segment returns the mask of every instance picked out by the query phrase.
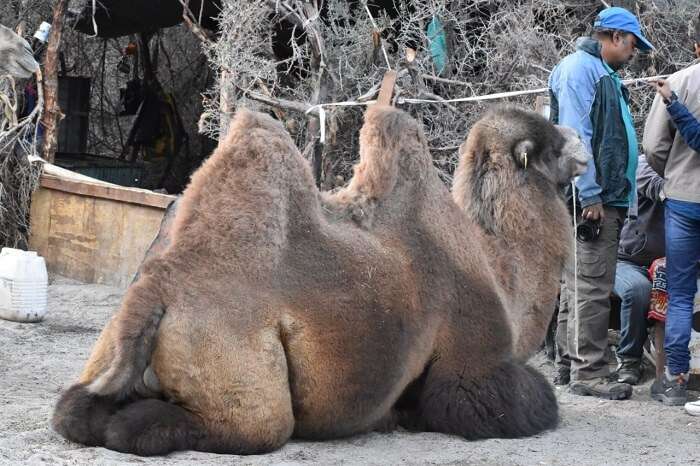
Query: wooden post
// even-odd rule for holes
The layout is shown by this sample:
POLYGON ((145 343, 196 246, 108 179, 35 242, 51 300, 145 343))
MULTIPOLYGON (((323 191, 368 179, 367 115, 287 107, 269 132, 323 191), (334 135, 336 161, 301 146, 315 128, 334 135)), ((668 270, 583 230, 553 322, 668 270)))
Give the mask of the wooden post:
POLYGON ((389 70, 384 75, 377 100, 375 105, 391 105, 391 100, 393 93, 394 88, 397 77, 397 71, 389 70))
POLYGON ((549 118, 550 106, 549 101, 549 97, 541 95, 536 97, 535 104, 535 112, 545 117, 545 118, 549 118))
MULTIPOLYGON (((310 63, 314 85, 314 89, 311 99, 311 106, 326 102, 329 94, 330 80, 325 61, 325 44, 319 32, 311 21, 302 25, 309 36, 312 53, 310 63)), ((311 150, 311 163, 315 181, 317 186, 321 186, 322 171, 325 148, 325 144, 317 143, 317 136, 320 132, 321 128, 320 115, 310 113, 307 122, 305 147, 311 150)), ((300 5, 306 19, 318 18, 319 13, 314 2, 296 2, 300 5)))
POLYGON ((229 84, 230 79, 228 71, 222 70, 219 80, 220 84, 219 109, 219 141, 223 141, 228 132, 228 129, 231 117, 235 110, 235 96, 230 93, 229 84))
POLYGON ((49 162, 53 163, 57 147, 58 127, 60 120, 64 117, 58 103, 58 75, 59 53, 64 18, 68 0, 57 0, 53 12, 52 28, 49 37, 45 61, 44 76, 44 92, 45 100, 44 115, 42 121, 45 130, 43 148, 43 158, 49 162))

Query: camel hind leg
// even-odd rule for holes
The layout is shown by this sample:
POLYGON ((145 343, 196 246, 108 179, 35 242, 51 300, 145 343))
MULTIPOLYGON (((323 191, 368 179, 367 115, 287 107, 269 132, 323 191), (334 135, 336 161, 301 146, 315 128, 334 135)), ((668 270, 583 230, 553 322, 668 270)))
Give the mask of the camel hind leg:
POLYGON ((288 378, 286 356, 277 328, 248 329, 242 334, 226 324, 217 311, 213 310, 210 315, 175 318, 167 314, 161 323, 158 339, 151 363, 165 395, 176 403, 152 399, 138 401, 127 406, 110 417, 105 434, 106 446, 115 450, 143 455, 162 454, 176 450, 189 449, 218 453, 243 454, 257 454, 272 451, 282 446, 290 437, 294 428, 294 419, 288 378), (196 319, 198 328, 192 326, 196 319), (208 329, 200 334, 202 328, 208 329))
MULTIPOLYGON (((225 333, 215 334, 197 348, 198 356, 207 360, 200 365, 196 357, 186 369, 177 363, 193 349, 182 344, 182 348, 167 347, 173 340, 166 337, 154 354, 153 364, 165 392, 171 394, 174 402, 151 398, 116 401, 114 397, 97 395, 87 390, 84 384, 76 384, 64 393, 56 408, 52 422, 55 429, 70 440, 92 446, 104 446, 112 450, 144 456, 161 455, 180 450, 197 450, 217 453, 256 454, 272 451, 285 444, 293 432, 294 422, 284 350, 276 332, 272 331, 245 339, 244 343, 229 334, 229 341, 224 341, 225 333)), ((182 338, 175 333, 173 339, 182 338)))
POLYGON ((57 401, 51 421, 54 430, 69 440, 88 445, 103 445, 105 440, 105 426, 109 418, 126 403, 131 401, 140 393, 150 393, 142 380, 150 358, 150 352, 163 310, 153 276, 145 274, 130 286, 120 308, 103 329, 77 382, 64 392, 57 401))

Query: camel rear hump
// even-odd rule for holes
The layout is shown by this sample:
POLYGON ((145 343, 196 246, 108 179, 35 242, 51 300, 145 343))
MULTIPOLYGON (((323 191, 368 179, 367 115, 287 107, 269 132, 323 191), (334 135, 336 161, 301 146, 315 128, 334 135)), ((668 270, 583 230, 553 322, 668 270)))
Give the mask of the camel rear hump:
POLYGON ((355 165, 353 176, 346 187, 335 193, 324 193, 324 203, 337 216, 348 216, 364 227, 368 227, 373 224, 378 203, 382 202, 382 213, 391 215, 411 208, 416 198, 416 194, 420 195, 422 184, 432 167, 426 140, 421 127, 409 114, 393 107, 373 105, 366 112, 363 126, 360 132, 360 153, 359 162, 355 165), (412 202, 406 202, 407 196, 412 202))

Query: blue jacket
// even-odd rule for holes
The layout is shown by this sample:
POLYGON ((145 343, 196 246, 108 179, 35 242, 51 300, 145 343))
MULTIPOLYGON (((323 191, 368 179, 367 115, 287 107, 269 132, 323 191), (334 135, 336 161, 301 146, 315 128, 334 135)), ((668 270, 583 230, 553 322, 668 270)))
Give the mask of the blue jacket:
POLYGON ((585 36, 577 41, 577 51, 564 58, 554 69, 549 77, 550 99, 550 119, 556 124, 573 128, 577 131, 587 149, 592 156, 588 164, 588 170, 575 181, 581 208, 598 203, 617 206, 628 206, 635 193, 634 171, 637 158, 637 145, 635 133, 627 129, 631 124, 628 107, 630 94, 619 81, 616 74, 605 64, 600 54, 600 42, 585 36))

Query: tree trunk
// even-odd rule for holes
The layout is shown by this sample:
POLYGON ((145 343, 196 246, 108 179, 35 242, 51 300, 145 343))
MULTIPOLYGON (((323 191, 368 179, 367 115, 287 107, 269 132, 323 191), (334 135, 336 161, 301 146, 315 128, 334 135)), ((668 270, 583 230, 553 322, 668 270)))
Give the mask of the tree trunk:
POLYGON ((219 141, 223 140, 228 132, 229 125, 232 115, 235 110, 235 97, 230 86, 230 80, 228 71, 222 70, 219 82, 221 83, 220 95, 220 99, 219 103, 220 107, 220 120, 219 141))
POLYGON ((43 152, 44 159, 49 162, 53 163, 57 147, 58 127, 60 120, 64 117, 58 103, 58 75, 59 53, 64 18, 68 0, 57 0, 53 12, 52 26, 48 41, 44 71, 44 92, 45 100, 44 115, 42 121, 45 131, 44 135, 43 152))
MULTIPOLYGON (((325 61, 325 45, 320 33, 310 22, 305 27, 310 40, 312 56, 310 62, 314 84, 314 90, 311 100, 312 105, 326 102, 329 94, 330 79, 325 61)), ((321 187, 322 171, 325 148, 325 144, 319 143, 318 139, 321 128, 320 121, 321 114, 318 115, 311 113, 308 118, 305 148, 310 149, 312 168, 317 187, 321 187)), ((304 2, 302 8, 307 19, 318 18, 319 12, 313 2, 304 2)))

